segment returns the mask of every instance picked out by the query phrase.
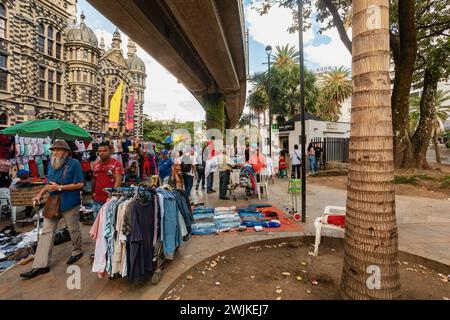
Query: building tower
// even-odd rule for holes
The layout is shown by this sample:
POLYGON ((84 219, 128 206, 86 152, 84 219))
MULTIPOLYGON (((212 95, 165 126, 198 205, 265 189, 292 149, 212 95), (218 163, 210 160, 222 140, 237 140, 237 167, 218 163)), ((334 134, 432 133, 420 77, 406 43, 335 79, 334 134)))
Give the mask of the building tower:
POLYGON ((134 121, 134 133, 135 137, 142 139, 143 137, 143 115, 144 93, 146 87, 145 84, 147 76, 145 70, 145 63, 137 55, 137 47, 135 43, 129 38, 127 46, 128 50, 127 56, 128 54, 127 64, 133 79, 133 84, 135 91, 134 121))
POLYGON ((99 68, 98 62, 99 58, 99 53, 97 37, 94 33, 85 23, 85 16, 82 12, 80 24, 68 30, 67 35, 67 41, 65 45, 67 56, 66 66, 67 66, 66 78, 67 82, 66 92, 67 98, 67 109, 70 110, 72 118, 71 121, 89 131, 98 132, 102 131, 101 121, 103 117, 97 107, 99 105, 97 79, 99 68))

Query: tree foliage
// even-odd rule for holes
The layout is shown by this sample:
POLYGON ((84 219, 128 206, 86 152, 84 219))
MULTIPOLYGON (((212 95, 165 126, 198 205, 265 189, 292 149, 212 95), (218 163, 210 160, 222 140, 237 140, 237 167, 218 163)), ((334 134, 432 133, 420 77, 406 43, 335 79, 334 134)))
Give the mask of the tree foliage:
POLYGON ((170 135, 177 129, 184 129, 188 131, 192 139, 194 139, 194 122, 192 121, 181 122, 171 121, 170 122, 164 121, 153 121, 145 117, 144 122, 144 140, 148 141, 152 141, 156 143, 158 148, 161 149, 165 147, 162 143, 166 137, 170 135))

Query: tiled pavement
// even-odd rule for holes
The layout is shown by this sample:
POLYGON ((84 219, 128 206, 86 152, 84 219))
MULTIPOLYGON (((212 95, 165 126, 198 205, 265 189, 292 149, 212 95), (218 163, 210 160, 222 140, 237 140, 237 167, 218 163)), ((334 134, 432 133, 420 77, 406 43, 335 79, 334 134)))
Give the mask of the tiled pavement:
MULTIPOLYGON (((175 256, 175 261, 165 261, 161 282, 155 286, 149 283, 138 285, 130 285, 123 279, 98 279, 97 275, 90 271, 91 265, 88 255, 93 251, 94 245, 87 235, 89 228, 83 225, 84 246, 86 254, 77 264, 81 272, 81 290, 69 290, 66 285, 69 275, 64 261, 70 256, 69 246, 65 244, 55 247, 53 254, 54 260, 51 273, 26 281, 19 279, 18 274, 28 270, 31 266, 17 266, 0 275, 0 298, 5 299, 158 299, 170 285, 196 264, 227 250, 254 242, 272 239, 310 235, 314 234, 313 220, 322 212, 324 205, 345 205, 345 190, 338 190, 310 184, 307 193, 307 221, 299 232, 272 232, 246 233, 204 236, 195 236, 181 247, 175 256)), ((450 209, 450 202, 445 200, 435 200, 424 198, 397 197, 397 215, 399 230, 399 246, 400 250, 429 258, 450 265, 450 209)), ((278 180, 275 185, 270 185, 270 202, 282 208, 290 207, 291 198, 287 193, 287 180, 278 180)), ((249 204, 244 200, 239 200, 236 204, 233 200, 225 201, 217 200, 218 194, 207 195, 193 190, 193 196, 205 201, 209 206, 249 204)), ((330 236, 342 236, 342 234, 331 232, 330 236)), ((255 204, 260 201, 252 199, 248 201, 255 204)), ((266 198, 262 202, 268 202, 266 198)))

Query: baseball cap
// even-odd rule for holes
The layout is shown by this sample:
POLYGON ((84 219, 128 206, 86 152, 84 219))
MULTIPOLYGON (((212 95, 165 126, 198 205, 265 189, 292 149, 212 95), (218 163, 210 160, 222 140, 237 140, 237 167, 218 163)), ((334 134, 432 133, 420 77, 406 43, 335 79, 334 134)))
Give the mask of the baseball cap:
POLYGON ((29 171, 24 169, 20 169, 17 173, 17 176, 20 177, 26 174, 27 174, 31 173, 29 171))

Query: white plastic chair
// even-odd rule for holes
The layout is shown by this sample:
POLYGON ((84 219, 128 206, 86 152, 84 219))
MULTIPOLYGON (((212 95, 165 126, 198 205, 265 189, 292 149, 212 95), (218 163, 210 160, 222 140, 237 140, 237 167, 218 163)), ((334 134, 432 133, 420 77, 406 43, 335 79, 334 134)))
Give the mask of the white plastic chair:
POLYGON ((326 206, 324 212, 324 214, 320 217, 316 218, 314 224, 316 230, 315 241, 314 252, 314 256, 318 256, 318 251, 321 240, 322 229, 325 228, 345 232, 345 229, 341 227, 332 224, 328 224, 328 216, 333 215, 345 215, 345 213, 346 208, 345 207, 335 206, 326 206), (340 211, 344 211, 344 212, 332 213, 331 211, 333 210, 340 211))
POLYGON ((258 181, 260 182, 256 182, 257 189, 258 195, 258 199, 261 200, 261 188, 263 188, 263 193, 265 193, 267 199, 269 199, 268 190, 268 177, 264 174, 260 173, 256 173, 256 181, 260 180, 258 181))

